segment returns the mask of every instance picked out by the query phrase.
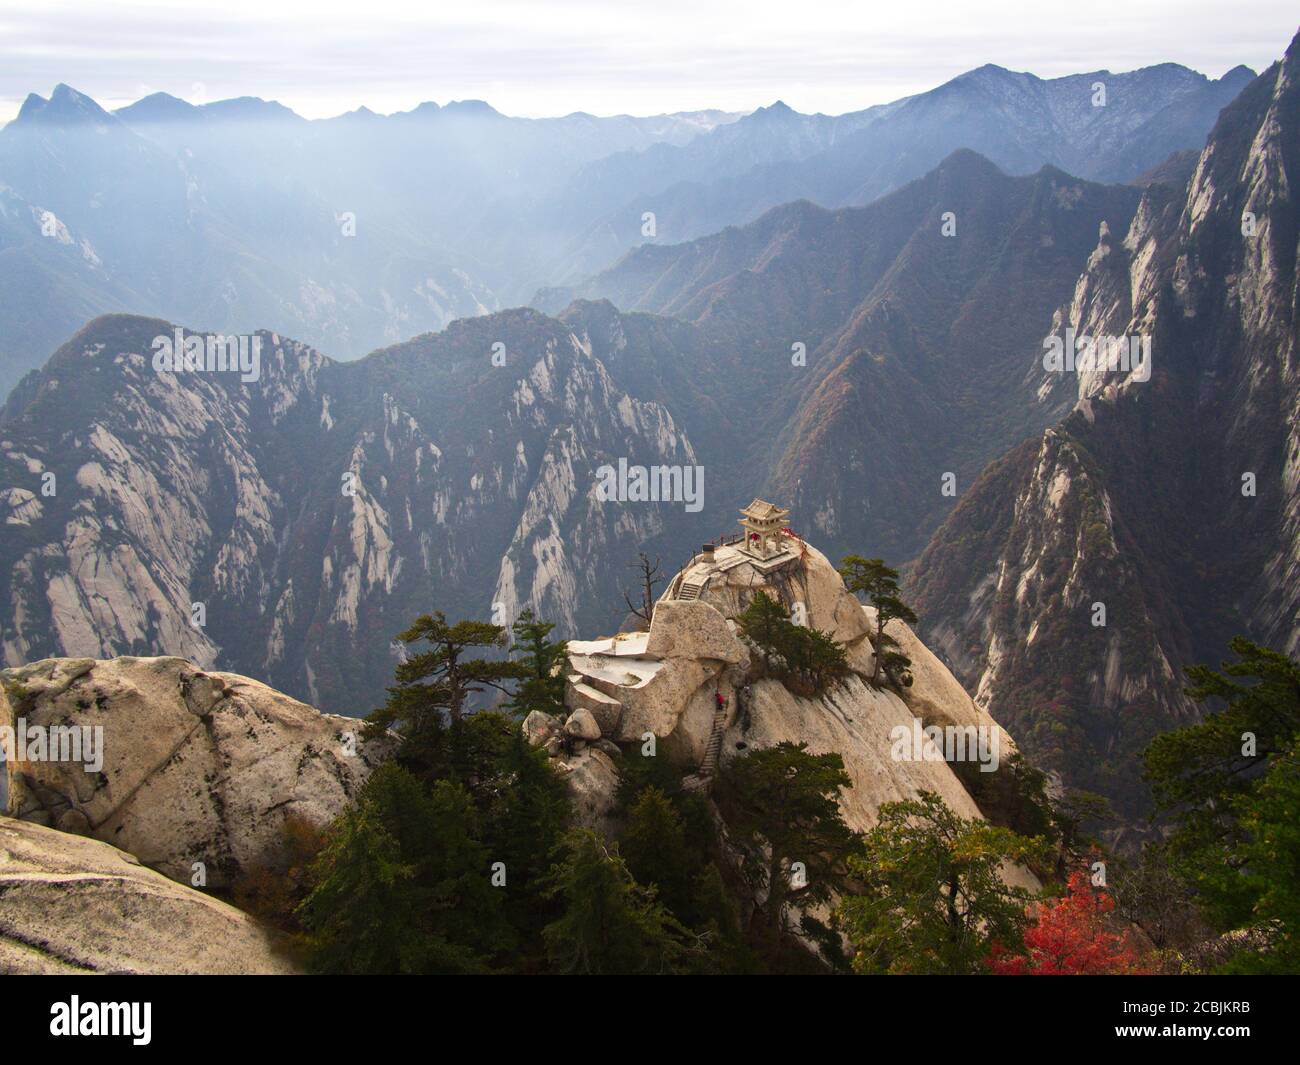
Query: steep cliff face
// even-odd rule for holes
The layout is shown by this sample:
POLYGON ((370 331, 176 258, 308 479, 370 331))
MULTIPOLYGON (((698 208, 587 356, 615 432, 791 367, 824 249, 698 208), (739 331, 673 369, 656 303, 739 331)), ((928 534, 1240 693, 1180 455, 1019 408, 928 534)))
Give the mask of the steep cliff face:
POLYGON ((911 588, 928 643, 942 651, 980 703, 1012 727, 1036 763, 1060 770, 1068 782, 1107 793, 1130 818, 1146 809, 1135 757, 1151 735, 1187 720, 1195 711, 1182 692, 1187 664, 1221 659, 1229 636, 1241 632, 1292 654, 1300 647, 1300 362, 1297 357, 1297 214, 1294 191, 1300 172, 1300 47, 1293 43, 1285 59, 1261 76, 1222 114, 1186 186, 1151 184, 1126 232, 1104 229, 1070 302, 1057 310, 1049 334, 1149 339, 1149 366, 1061 373, 1034 367, 1040 397, 1069 395, 1074 409, 1062 422, 992 465, 932 539, 913 569, 911 588))
MULTIPOLYGON (((6 773, 9 817, 0 818, 0 972, 288 972, 292 968, 253 920, 187 885, 221 889, 252 868, 276 870, 288 817, 322 828, 346 809, 373 767, 393 752, 392 739, 363 742, 349 719, 326 715, 244 676, 201 670, 178 658, 48 659, 0 672, 0 722, 12 746, 6 773), (56 734, 79 737, 74 750, 56 734), (40 729, 47 747, 30 747, 40 729)), ((856 831, 872 827, 883 804, 933 791, 961 817, 984 816, 953 763, 974 760, 994 771, 1016 752, 1012 740, 903 624, 890 631, 912 662, 913 683, 901 692, 872 686, 874 616, 851 595, 824 554, 786 534, 771 557, 759 560, 729 545, 699 556, 679 574, 656 605, 650 630, 570 643, 566 669, 567 720, 534 713, 522 724, 529 741, 547 748, 572 791, 577 822, 617 832, 616 794, 626 760, 639 755, 666 758, 693 787, 705 787, 718 767, 750 750, 790 741, 842 756, 851 784, 840 796, 844 820, 856 831), (759 590, 778 598, 808 624, 831 634, 846 647, 853 674, 818 697, 802 697, 756 667, 750 646, 738 636, 735 618, 759 590), (921 731, 933 727, 961 730, 967 738, 956 752, 943 750, 921 731)), ((1014 883, 1038 887, 1028 870, 1008 867, 1003 874, 1014 883)))
POLYGON ((666 511, 682 512, 682 502, 603 505, 594 495, 598 469, 621 459, 690 467, 694 448, 663 405, 638 400, 616 385, 588 338, 529 310, 460 323, 352 364, 337 364, 298 343, 263 332, 259 376, 249 382, 230 372, 157 372, 152 363, 155 339, 175 335, 169 322, 122 316, 100 319, 87 327, 11 398, 0 425, 0 479, 6 534, 0 548, 4 659, 11 664, 57 655, 170 654, 256 676, 329 709, 362 714, 392 673, 391 639, 416 616, 436 606, 451 614, 512 617, 526 605, 570 628, 607 610, 609 560, 622 560, 663 532, 666 511))
MULTIPOLYGON (((777 207, 752 224, 679 245, 643 247, 578 288, 579 296, 607 298, 620 308, 681 318, 676 332, 641 314, 620 316, 625 347, 610 371, 640 395, 662 397, 695 441, 718 484, 736 488, 713 526, 731 521, 732 507, 760 494, 785 499, 801 516, 801 529, 834 553, 867 550, 897 561, 912 558, 986 463, 1060 418, 1073 398, 1040 390, 1026 370, 1051 311, 1069 299, 1104 223, 1122 232, 1140 199, 1135 188, 1094 185, 1047 166, 1031 176, 1011 177, 971 150, 956 151, 925 176, 863 208, 827 210, 805 201, 777 207)), ((577 304, 563 316, 600 334, 605 320, 591 304, 577 304)))

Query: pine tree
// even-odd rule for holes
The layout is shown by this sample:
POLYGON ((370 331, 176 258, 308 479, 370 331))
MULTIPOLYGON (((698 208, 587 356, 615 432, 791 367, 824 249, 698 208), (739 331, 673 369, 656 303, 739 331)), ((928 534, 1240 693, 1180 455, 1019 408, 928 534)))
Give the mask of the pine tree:
POLYGON ((690 922, 692 883, 701 865, 700 857, 688 847, 685 829, 681 818, 666 795, 658 787, 648 787, 642 791, 628 812, 626 825, 620 839, 620 851, 631 873, 639 883, 655 887, 659 899, 680 919, 690 922))
POLYGON ((566 859, 552 870, 549 892, 563 904, 563 914, 544 929, 544 937, 553 967, 559 972, 579 974, 672 974, 686 970, 689 951, 700 949, 687 930, 654 898, 653 892, 637 884, 616 850, 591 830, 576 830, 569 836, 566 859))
POLYGON ((1273 760, 1255 792, 1239 803, 1238 811, 1248 841, 1240 848, 1241 867, 1255 900, 1254 915, 1257 926, 1265 930, 1266 942, 1260 947, 1251 947, 1230 962, 1227 971, 1254 974, 1293 974, 1300 970, 1300 735, 1294 748, 1273 760))
POLYGON ((838 804, 838 791, 852 785, 839 754, 811 755, 804 744, 786 743, 747 753, 730 761, 718 778, 716 797, 734 840, 746 844, 746 867, 766 895, 763 907, 770 946, 777 947, 786 927, 787 909, 802 911, 827 899, 841 886, 846 871, 844 861, 856 837, 842 819, 838 804))
POLYGON ((320 971, 338 973, 462 973, 486 971, 492 957, 511 947, 514 939, 504 917, 501 892, 490 884, 490 856, 477 837, 477 817, 468 793, 457 784, 440 780, 429 792, 410 772, 392 763, 376 769, 353 804, 331 828, 326 846, 312 868, 314 887, 297 912, 308 933, 313 966, 320 971))
POLYGON ((834 681, 849 673, 846 651, 831 636, 818 630, 794 624, 784 605, 760 591, 737 619, 740 634, 759 650, 765 670, 776 674, 797 694, 808 695, 818 694, 834 681))
POLYGON ((529 951, 541 952, 540 932, 544 924, 556 916, 556 905, 546 897, 545 880, 557 848, 562 843, 573 808, 568 788, 553 768, 544 751, 529 745, 516 725, 512 739, 501 760, 501 771, 495 785, 495 792, 486 816, 484 838, 493 859, 504 863, 506 875, 505 902, 507 915, 529 951))
POLYGON ((505 681, 524 678, 526 671, 522 664, 467 656, 476 649, 501 645, 504 627, 477 621, 461 621, 452 625, 440 611, 422 616, 397 638, 404 644, 427 643, 430 648, 413 654, 396 667, 396 686, 390 688, 386 706, 368 715, 368 732, 373 735, 395 726, 403 737, 402 758, 412 764, 428 761, 442 740, 446 722, 456 723, 463 717, 468 698, 489 688, 506 693, 505 681))
POLYGON ((745 939, 740 907, 730 892, 717 863, 708 862, 693 882, 692 910, 696 915, 698 928, 702 930, 708 942, 710 969, 723 974, 751 974, 759 971, 758 961, 745 939))
POLYGON ((548 638, 555 624, 538 620, 530 609, 525 609, 512 626, 514 637, 514 650, 525 671, 512 699, 507 705, 521 720, 534 710, 553 716, 563 715, 565 682, 563 666, 567 653, 567 641, 552 642, 548 638))
POLYGON ((1230 645, 1240 660, 1224 664, 1221 673, 1200 665, 1188 668, 1189 696, 1199 701, 1215 700, 1222 707, 1201 722, 1158 736, 1145 751, 1146 778, 1150 781, 1158 809, 1172 817, 1175 829, 1167 841, 1176 872, 1195 890, 1211 922, 1221 931, 1255 924, 1257 906, 1287 865, 1280 852, 1271 856, 1260 850, 1257 834, 1264 826, 1300 822, 1300 807, 1285 808, 1286 789, 1277 784, 1272 767, 1292 765, 1300 731, 1300 662, 1237 636, 1230 645), (1261 807, 1262 792, 1268 780, 1271 795, 1261 807))
POLYGON ((785 631, 791 624, 789 611, 783 604, 760 590, 737 619, 739 633, 759 650, 765 670, 770 668, 772 655, 779 655, 785 631))
POLYGON ((901 599, 897 571, 885 565, 882 559, 865 559, 859 556, 852 555, 844 557, 839 571, 849 591, 856 595, 866 596, 876 610, 875 661, 871 682, 878 685, 882 671, 906 686, 910 684, 910 659, 897 649, 897 641, 885 632, 890 620, 900 620, 908 624, 916 624, 917 617, 910 607, 901 599))
POLYGON ((313 873, 320 881, 296 911, 300 921, 307 930, 311 967, 318 972, 340 974, 409 974, 423 971, 430 949, 422 934, 416 933, 420 901, 413 864, 403 861, 400 847, 371 803, 362 802, 347 812, 333 828, 328 842, 318 859, 313 873))
POLYGON ((979 819, 965 819, 954 813, 936 794, 923 791, 918 799, 883 805, 876 826, 863 837, 861 851, 848 859, 856 889, 842 900, 837 914, 854 948, 853 969, 865 973, 972 973, 980 970, 995 941, 1017 950, 1030 893, 1003 880, 1002 868, 1009 863, 1046 860, 1049 848, 1041 838, 1027 838, 979 819))

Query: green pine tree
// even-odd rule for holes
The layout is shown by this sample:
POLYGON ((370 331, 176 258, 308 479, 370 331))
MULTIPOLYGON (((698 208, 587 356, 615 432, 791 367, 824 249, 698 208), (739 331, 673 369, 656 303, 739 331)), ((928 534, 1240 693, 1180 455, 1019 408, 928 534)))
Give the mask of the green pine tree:
POLYGON ((490 883, 491 857, 477 837, 477 816, 468 793, 457 784, 440 780, 430 792, 408 771, 391 762, 372 773, 354 804, 338 819, 312 869, 313 889, 297 911, 307 931, 312 966, 319 971, 338 973, 462 973, 486 971, 492 958, 511 947, 514 940, 504 915, 502 894, 490 883))
POLYGON ((778 676, 795 694, 816 695, 849 672, 846 651, 831 636, 818 630, 794 624, 785 606, 760 590, 737 619, 740 634, 759 650, 764 671, 778 676))
POLYGON ((549 892, 562 903, 563 914, 545 928, 543 933, 551 963, 562 974, 671 974, 685 971, 690 962, 690 952, 700 950, 693 936, 654 897, 653 891, 637 884, 616 849, 591 830, 575 830, 569 837, 565 859, 552 870, 549 892))
POLYGON ((781 603, 760 590, 737 618, 737 623, 740 634, 758 649, 765 670, 770 669, 772 657, 780 655, 780 649, 784 641, 784 634, 791 625, 789 610, 781 603))
POLYGON ((842 885, 846 870, 844 862, 856 836, 843 822, 838 803, 839 790, 852 785, 839 754, 810 755, 805 744, 786 743, 750 752, 731 760, 720 774, 714 793, 734 841, 745 845, 747 870, 767 897, 762 907, 770 947, 777 947, 787 927, 787 911, 805 911, 814 904, 828 900, 842 885))
POLYGON ((1010 949, 1018 945, 1031 892, 1004 882, 1001 869, 1008 863, 1045 861, 1049 847, 1041 838, 1027 838, 982 820, 961 818, 932 792, 922 792, 919 799, 882 805, 876 826, 863 837, 861 850, 848 860, 856 888, 839 903, 838 916, 853 946, 853 969, 863 973, 971 973, 980 971, 995 941, 1010 949))
POLYGON ((898 619, 910 625, 917 623, 916 613, 901 599, 897 571, 885 565, 882 559, 867 559, 851 554, 843 559, 839 571, 849 591, 856 595, 865 596, 876 610, 876 632, 874 637, 875 661, 871 683, 878 685, 883 671, 905 686, 910 685, 910 659, 897 649, 897 641, 885 631, 890 621, 898 619))
POLYGON ((526 669, 519 663, 470 657, 477 649, 500 646, 504 636, 504 627, 477 621, 461 621, 450 625, 441 611, 422 616, 397 638, 405 645, 425 643, 429 648, 413 653, 396 667, 396 685, 390 688, 386 705, 368 716, 368 732, 373 735, 395 727, 403 735, 402 757, 408 764, 430 763, 443 740, 447 722, 460 722, 470 698, 489 689, 508 693, 507 681, 526 677, 526 669))
POLYGON ((518 662, 526 668, 512 699, 507 705, 521 720, 534 710, 553 716, 561 716, 565 713, 564 700, 565 679, 563 668, 567 653, 567 641, 552 641, 548 638, 555 624, 538 620, 530 609, 525 609, 512 627, 514 638, 514 650, 518 662))
POLYGON ((556 851, 563 841, 573 809, 569 791, 543 751, 529 745, 516 724, 511 741, 502 756, 492 799, 485 818, 484 839, 492 858, 504 863, 507 880, 505 891, 506 912, 529 956, 542 954, 541 927, 557 916, 557 906, 546 894, 546 878, 556 851))
POLYGON ((1292 778, 1300 732, 1300 662, 1238 636, 1230 643, 1239 660, 1224 664, 1221 673, 1200 665, 1188 669, 1190 697, 1219 704, 1203 721, 1156 737, 1143 756, 1158 810, 1172 819, 1174 829, 1167 841, 1174 870, 1193 888, 1208 919, 1219 930, 1268 927, 1276 933, 1276 956, 1283 956, 1300 933, 1295 906, 1296 835, 1291 827, 1300 822, 1300 807, 1292 778))
POLYGON ((659 899, 678 917, 687 923, 691 922, 693 882, 700 870, 702 860, 699 852, 689 847, 682 819, 665 793, 657 787, 648 787, 642 791, 628 812, 626 824, 620 839, 620 852, 637 882, 655 888, 659 899))

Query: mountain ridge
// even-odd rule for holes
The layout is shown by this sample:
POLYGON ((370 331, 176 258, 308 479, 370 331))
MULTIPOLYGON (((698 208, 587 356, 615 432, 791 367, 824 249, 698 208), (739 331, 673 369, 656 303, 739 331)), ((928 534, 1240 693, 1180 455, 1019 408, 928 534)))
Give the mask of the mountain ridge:
POLYGON ((1298 230, 1291 191, 1300 163, 1297 96, 1300 49, 1294 41, 1285 59, 1260 76, 1223 112, 1186 185, 1148 185, 1128 231, 1103 234, 1071 301, 1057 312, 1052 327, 1097 336, 1147 334, 1155 367, 1148 380, 1132 373, 1041 374, 1040 392, 1066 395, 1073 409, 1061 422, 992 465, 934 535, 912 570, 910 589, 923 619, 922 632, 983 704, 1013 729, 1037 763, 1059 771, 1072 783, 1109 794, 1129 819, 1146 806, 1136 757, 1152 734, 1200 716, 1183 691, 1186 666, 1217 661, 1239 632, 1293 654, 1300 645, 1300 494, 1296 487, 1297 425, 1295 262, 1298 230))

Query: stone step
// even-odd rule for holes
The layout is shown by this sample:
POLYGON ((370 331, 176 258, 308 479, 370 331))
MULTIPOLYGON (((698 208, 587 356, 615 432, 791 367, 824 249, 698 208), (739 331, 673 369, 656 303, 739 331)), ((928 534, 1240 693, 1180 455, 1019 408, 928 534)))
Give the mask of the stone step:
POLYGON ((722 740, 726 725, 727 713, 726 709, 717 709, 715 713, 711 732, 697 775, 701 778, 706 780, 712 777, 716 769, 719 757, 722 740))

